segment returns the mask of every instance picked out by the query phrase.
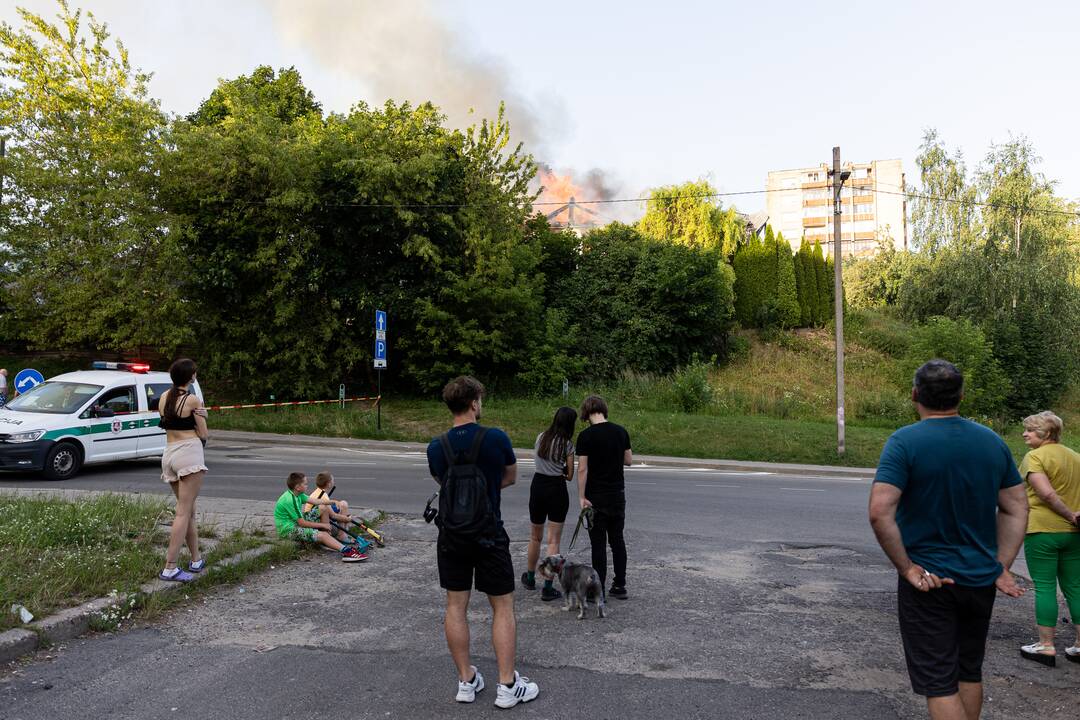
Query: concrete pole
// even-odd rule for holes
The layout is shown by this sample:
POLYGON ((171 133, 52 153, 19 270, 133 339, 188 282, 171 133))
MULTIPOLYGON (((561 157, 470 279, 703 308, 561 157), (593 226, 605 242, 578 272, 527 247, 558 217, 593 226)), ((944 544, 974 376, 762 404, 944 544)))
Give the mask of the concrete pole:
POLYGON ((834 260, 834 297, 835 319, 836 377, 837 452, 840 457, 845 454, 845 409, 844 384, 843 298, 841 240, 841 192, 843 181, 840 162, 840 147, 833 147, 833 154, 834 230, 833 256, 834 260))

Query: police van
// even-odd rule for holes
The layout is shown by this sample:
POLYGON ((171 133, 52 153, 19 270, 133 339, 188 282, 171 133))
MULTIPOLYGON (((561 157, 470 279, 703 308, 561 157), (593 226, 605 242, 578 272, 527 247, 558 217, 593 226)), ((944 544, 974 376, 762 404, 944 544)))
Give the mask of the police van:
MULTIPOLYGON (((40 471, 51 480, 65 480, 75 476, 83 465, 163 455, 167 435, 159 426, 158 400, 172 385, 168 372, 151 372, 149 364, 104 362, 96 361, 90 371, 77 371, 56 376, 13 399, 0 409, 0 470, 40 471)), ((197 381, 192 381, 191 392, 202 400, 202 394, 197 381)))

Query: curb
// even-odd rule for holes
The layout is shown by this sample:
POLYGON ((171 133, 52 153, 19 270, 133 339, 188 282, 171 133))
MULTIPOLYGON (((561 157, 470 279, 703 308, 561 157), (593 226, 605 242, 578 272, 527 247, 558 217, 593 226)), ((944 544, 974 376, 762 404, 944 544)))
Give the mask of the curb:
MULTIPOLYGON (((635 467, 639 465, 668 467, 701 466, 733 471, 760 472, 801 476, 827 476, 869 480, 874 477, 875 469, 840 466, 831 466, 699 458, 685 458, 649 455, 634 455, 635 467)), ((304 435, 227 430, 214 430, 213 439, 228 442, 278 443, 314 447, 343 447, 348 449, 426 452, 427 445, 422 443, 304 435)), ((530 448, 515 448, 514 452, 520 458, 533 459, 535 452, 530 448)))
MULTIPOLYGON (((0 663, 8 663, 47 645, 72 639, 88 633, 93 618, 108 610, 130 602, 133 597, 142 602, 155 595, 177 591, 187 584, 156 579, 140 586, 139 591, 128 594, 104 597, 89 601, 81 605, 63 610, 27 625, 29 629, 17 628, 0 633, 0 663)), ((267 543, 229 557, 209 567, 206 574, 211 575, 219 568, 229 567, 258 558, 274 549, 275 545, 267 543)))

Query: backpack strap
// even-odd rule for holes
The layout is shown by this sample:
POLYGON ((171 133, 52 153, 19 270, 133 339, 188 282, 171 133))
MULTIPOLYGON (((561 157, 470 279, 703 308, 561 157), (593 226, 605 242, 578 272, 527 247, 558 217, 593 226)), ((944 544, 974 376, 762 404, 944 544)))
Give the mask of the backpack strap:
POLYGON ((439 436, 440 443, 445 456, 448 468, 456 464, 456 456, 449 442, 449 431, 439 436))
POLYGON ((489 428, 480 426, 475 436, 471 447, 467 456, 467 463, 470 464, 475 465, 478 459, 482 443, 487 433, 489 428))

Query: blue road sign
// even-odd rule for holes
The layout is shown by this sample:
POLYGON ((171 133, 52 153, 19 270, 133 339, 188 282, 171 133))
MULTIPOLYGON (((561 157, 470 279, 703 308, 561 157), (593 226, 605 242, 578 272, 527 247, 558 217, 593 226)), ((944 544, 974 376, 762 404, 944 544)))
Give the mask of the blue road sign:
POLYGON ((15 376, 14 385, 18 393, 24 393, 36 386, 44 382, 44 378, 41 373, 33 369, 28 368, 22 370, 15 376))
POLYGON ((381 339, 375 341, 374 368, 384 368, 387 366, 386 353, 386 341, 381 339))
POLYGON ((384 333, 387 329, 387 315, 386 311, 380 310, 376 310, 375 323, 375 331, 384 333))

